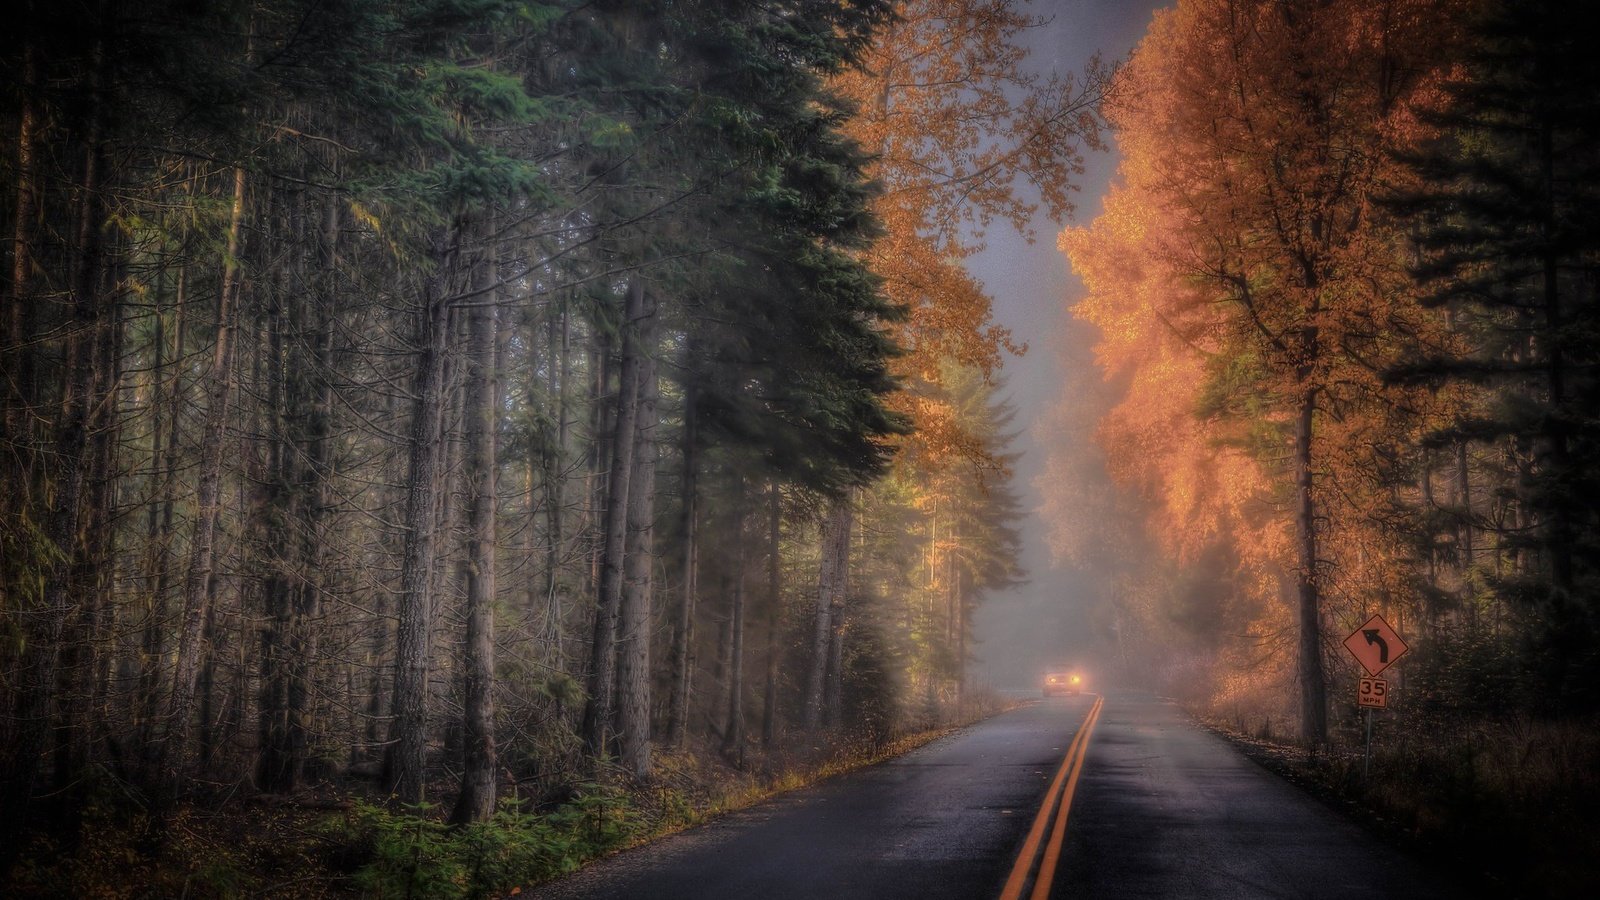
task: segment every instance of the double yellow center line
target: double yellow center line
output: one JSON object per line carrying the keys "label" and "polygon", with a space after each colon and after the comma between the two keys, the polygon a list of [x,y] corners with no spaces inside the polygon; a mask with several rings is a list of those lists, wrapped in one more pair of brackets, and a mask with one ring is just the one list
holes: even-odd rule
{"label": "double yellow center line", "polygon": [[[1064,838],[1069,811],[1087,751],[1089,739],[1103,706],[1103,697],[1098,697],[1074,738],[1053,780],[1000,896],[1001,900],[1019,900],[1037,859],[1038,865],[1030,900],[1046,900],[1049,895]],[[1054,824],[1040,860],[1041,843],[1053,814]]]}

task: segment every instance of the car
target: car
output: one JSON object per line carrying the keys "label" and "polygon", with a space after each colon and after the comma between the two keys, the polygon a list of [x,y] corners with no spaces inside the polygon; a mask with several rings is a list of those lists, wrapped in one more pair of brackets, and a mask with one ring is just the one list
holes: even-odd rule
{"label": "car", "polygon": [[1059,695],[1074,695],[1080,693],[1084,688],[1084,680],[1082,675],[1076,671],[1066,670],[1050,671],[1045,677],[1043,685],[1043,696],[1048,697]]}

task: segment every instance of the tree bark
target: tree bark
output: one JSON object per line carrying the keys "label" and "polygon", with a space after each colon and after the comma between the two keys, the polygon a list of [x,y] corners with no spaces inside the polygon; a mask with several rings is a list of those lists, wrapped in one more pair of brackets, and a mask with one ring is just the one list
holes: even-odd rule
{"label": "tree bark", "polygon": [[804,707],[804,727],[807,732],[816,732],[823,725],[828,680],[836,633],[842,629],[849,544],[853,513],[850,499],[846,497],[834,501],[824,519],[821,530],[821,553],[816,614],[814,622],[811,661],[808,676]]}
{"label": "tree bark", "polygon": [[728,700],[725,712],[721,753],[736,767],[743,766],[745,737],[744,718],[744,649],[746,596],[745,591],[745,574],[746,551],[743,532],[745,513],[745,495],[743,479],[736,476],[735,495],[733,499],[733,526],[731,536],[734,543],[734,566],[731,578],[731,598],[727,658]]}
{"label": "tree bark", "polygon": [[[292,792],[298,777],[289,738],[289,647],[292,625],[292,524],[297,515],[293,477],[289,470],[295,424],[302,412],[300,395],[290,383],[301,361],[287,358],[297,351],[287,346],[290,321],[304,318],[298,281],[290,271],[295,250],[278,253],[280,261],[269,295],[272,301],[267,320],[266,403],[266,471],[258,480],[263,498],[256,517],[266,560],[260,587],[265,618],[260,641],[261,695],[259,699],[257,784],[263,791]],[[298,249],[304,237],[300,209],[290,211],[291,222],[278,225],[292,235],[290,243]],[[294,205],[303,204],[303,197],[295,197]]]}
{"label": "tree bark", "polygon": [[[234,343],[238,298],[242,285],[239,262],[245,201],[246,173],[242,167],[235,167],[229,230],[215,321],[215,339],[208,390],[208,402],[201,437],[195,520],[183,592],[178,651],[173,684],[164,715],[167,729],[162,756],[164,767],[186,763],[188,724],[194,710],[195,685],[214,563],[216,529],[220,513],[224,432],[233,384]],[[170,781],[176,773],[163,771],[159,777]]]}
{"label": "tree bark", "polygon": [[[613,356],[613,337],[603,323],[592,323],[587,350],[590,378],[588,447],[585,486],[586,503],[582,506],[579,530],[583,535],[588,557],[584,583],[579,593],[598,598],[605,544],[604,509],[606,509],[616,407],[620,401],[621,390],[613,391],[611,384],[617,366]],[[595,605],[585,604],[583,620],[592,634],[595,623],[589,616]]]}
{"label": "tree bark", "polygon": [[1300,399],[1294,441],[1294,469],[1296,488],[1296,514],[1297,544],[1299,556],[1296,578],[1299,623],[1298,674],[1301,690],[1302,739],[1311,748],[1327,743],[1326,688],[1322,655],[1318,568],[1317,512],[1315,502],[1313,468],[1313,428],[1317,392],[1307,388]]}
{"label": "tree bark", "polygon": [[[696,391],[691,368],[686,376],[683,417],[681,490],[681,553],[682,587],[673,636],[672,663],[672,693],[669,707],[667,743],[673,748],[682,749],[685,744],[693,678],[691,665],[694,621],[698,577],[697,534],[698,502],[698,465]],[[693,358],[691,343],[690,363]]]}
{"label": "tree bark", "polygon": [[950,653],[951,667],[949,677],[954,701],[958,709],[964,688],[965,672],[965,640],[966,620],[965,569],[961,564],[960,553],[962,544],[961,521],[958,512],[952,507],[948,539],[949,548],[945,555],[945,583],[947,591],[946,630],[946,640]]}
{"label": "tree bark", "polygon": [[258,782],[263,791],[294,792],[303,778],[310,739],[311,670],[318,644],[317,624],[323,583],[324,527],[327,498],[328,438],[332,399],[330,379],[333,299],[327,281],[337,263],[338,203],[328,201],[319,233],[307,228],[307,199],[303,193],[292,198],[289,230],[297,249],[313,234],[315,276],[308,272],[307,253],[290,251],[277,293],[269,333],[269,405],[274,414],[269,436],[268,472],[264,482],[268,570],[261,586],[267,621],[262,635]]}
{"label": "tree bark", "polygon": [[841,564],[840,587],[836,589],[837,602],[833,606],[830,618],[831,622],[826,669],[827,675],[824,692],[823,727],[830,730],[839,728],[843,720],[843,675],[844,661],[843,652],[846,623],[844,608],[845,589],[841,585],[847,581],[848,562]]}
{"label": "tree bark", "polygon": [[[484,821],[493,815],[497,804],[497,756],[494,726],[494,605],[496,593],[496,423],[498,419],[499,397],[495,358],[498,340],[496,307],[482,303],[489,297],[479,297],[469,316],[466,398],[466,476],[468,483],[468,568],[466,590],[465,684],[463,718],[463,768],[460,792],[450,820],[457,825]],[[486,291],[499,274],[490,260],[478,260],[474,288]]]}
{"label": "tree bark", "polygon": [[329,544],[328,515],[332,502],[330,494],[333,461],[330,447],[334,398],[332,377],[334,328],[333,315],[338,299],[333,281],[339,265],[340,202],[330,197],[323,212],[322,235],[316,245],[315,308],[310,314],[313,329],[305,343],[309,371],[300,374],[308,401],[308,418],[304,430],[303,466],[297,482],[303,499],[303,526],[298,548],[299,574],[293,600],[294,627],[291,634],[288,733],[295,783],[302,777],[310,746],[313,663],[317,660],[323,595],[326,582],[325,563]]}
{"label": "tree bark", "polygon": [[647,295],[638,333],[641,346],[638,380],[636,443],[628,492],[626,581],[619,610],[617,727],[620,765],[636,779],[644,780],[650,775],[650,631],[654,562],[653,531],[659,389],[654,354],[656,350],[655,300]]}
{"label": "tree bark", "polygon": [[1457,486],[1459,494],[1460,516],[1459,528],[1461,555],[1461,569],[1464,576],[1474,564],[1475,550],[1472,491],[1467,446],[1466,441],[1458,441],[1456,447]]}
{"label": "tree bark", "polygon": [[567,463],[571,450],[570,386],[571,382],[571,312],[564,298],[560,312],[559,346],[552,339],[552,353],[559,357],[559,367],[551,365],[551,378],[559,371],[559,380],[554,393],[557,410],[556,444],[550,455],[550,466],[546,476],[548,488],[547,502],[548,538],[546,589],[548,607],[545,618],[552,670],[565,672],[567,666],[566,637],[567,593],[570,588],[562,583],[561,569],[566,547],[566,495]]}
{"label": "tree bark", "polygon": [[[37,53],[30,41],[24,39],[20,71],[16,179],[16,197],[11,238],[12,256],[11,276],[5,312],[0,322],[0,383],[0,444],[9,444],[15,448],[6,454],[21,453],[26,443],[23,439],[26,407],[31,403],[30,362],[33,355],[27,339],[33,257],[40,203],[40,192],[36,161],[39,119],[37,104],[38,76]],[[15,499],[8,490],[0,511],[8,510]]]}
{"label": "tree bark", "polygon": [[781,570],[781,490],[775,479],[769,486],[768,546],[768,618],[767,653],[762,728],[762,746],[770,751],[776,744],[777,726],[778,682],[780,655],[780,631],[782,620]]}
{"label": "tree bark", "polygon": [[[111,723],[105,705],[110,692],[114,617],[117,604],[117,522],[120,517],[117,488],[121,426],[121,386],[123,377],[124,307],[116,287],[127,277],[125,261],[106,269],[100,291],[103,301],[98,319],[97,358],[95,365],[95,410],[90,420],[91,490],[88,499],[89,520],[84,531],[85,551],[80,559],[85,595],[93,605],[87,614],[89,666],[83,677],[88,713],[80,738],[78,759],[86,763],[99,759]],[[120,248],[113,248],[112,255],[119,260],[126,260]]]}
{"label": "tree bark", "polygon": [[[0,820],[0,873],[10,858],[13,829],[20,826],[30,803],[42,756],[48,751],[55,712],[62,637],[76,607],[72,594],[82,550],[79,534],[85,485],[92,462],[87,451],[89,422],[95,403],[94,349],[98,318],[103,313],[101,291],[105,213],[101,181],[104,165],[101,140],[99,83],[104,56],[102,45],[94,49],[95,66],[90,83],[91,106],[85,131],[83,180],[79,186],[78,229],[74,260],[70,327],[65,338],[62,400],[55,430],[54,495],[44,521],[45,537],[52,552],[39,593],[40,607],[23,656],[15,713],[17,735],[0,795],[0,809],[9,810]],[[27,327],[19,296],[13,289],[14,310],[20,317],[7,324],[20,345]],[[6,437],[20,437],[8,426]],[[13,427],[25,431],[20,417]],[[24,231],[32,229],[32,212]],[[26,404],[25,395],[15,402]]]}
{"label": "tree bark", "polygon": [[[75,449],[62,454],[62,462],[76,470],[65,477],[79,481],[72,492],[75,509],[73,530],[50,535],[53,544],[65,555],[56,571],[63,582],[70,609],[60,642],[57,691],[68,690],[55,709],[56,752],[55,789],[62,792],[77,780],[89,761],[90,730],[102,722],[94,715],[99,627],[110,608],[105,579],[111,558],[111,469],[114,452],[114,392],[116,362],[117,306],[107,259],[115,259],[115,252],[105,250],[103,210],[95,211],[100,201],[84,198],[85,225],[102,230],[98,236],[80,235],[82,282],[75,288],[73,335],[68,339],[69,379],[61,420],[80,433],[74,437]],[[97,156],[91,164],[102,173],[106,161]]]}
{"label": "tree bark", "polygon": [[207,618],[214,561],[216,528],[220,514],[223,441],[233,382],[234,334],[236,325],[238,296],[241,286],[239,261],[245,200],[246,174],[242,167],[235,167],[229,230],[215,320],[215,334],[206,414],[202,428],[195,520],[183,592],[178,651],[173,684],[163,716],[166,726],[158,778],[175,787],[176,772],[167,770],[187,763],[189,721],[193,714],[203,627]]}
{"label": "tree bark", "polygon": [[[158,714],[161,663],[164,656],[164,628],[172,568],[172,536],[178,468],[178,446],[183,404],[181,361],[185,344],[185,317],[188,268],[186,264],[179,268],[174,291],[169,362],[171,370],[164,397],[153,384],[153,405],[156,410],[156,438],[151,460],[153,478],[158,480],[158,489],[153,491],[147,524],[147,552],[150,575],[149,593],[142,633],[136,713],[142,746],[146,756],[140,763],[147,766],[151,761],[148,755]],[[161,405],[166,406],[164,442],[161,436]],[[158,380],[162,372],[157,351],[158,364],[153,374]],[[157,328],[158,339],[164,330]]]}
{"label": "tree bark", "polygon": [[[1560,277],[1561,259],[1556,245],[1559,227],[1556,206],[1557,187],[1555,169],[1554,124],[1546,113],[1539,124],[1540,179],[1542,188],[1541,221],[1544,243],[1540,251],[1541,279],[1544,319],[1544,346],[1550,413],[1544,417],[1541,454],[1548,469],[1545,480],[1555,481],[1570,478],[1571,462],[1567,423],[1567,377],[1563,346],[1565,319],[1561,299]],[[1566,499],[1557,499],[1550,510],[1546,541],[1549,550],[1552,587],[1565,602],[1572,602],[1575,584],[1573,516]]]}
{"label": "tree bark", "polygon": [[441,453],[446,360],[449,351],[450,313],[448,295],[459,253],[460,223],[435,228],[429,239],[433,270],[425,277],[417,315],[417,373],[408,446],[408,483],[404,514],[406,527],[401,569],[391,725],[384,780],[392,796],[402,803],[415,804],[424,800],[428,699],[434,617],[432,589],[439,498],[443,477]]}
{"label": "tree bark", "polygon": [[642,280],[635,278],[627,288],[624,308],[617,410],[614,423],[610,469],[608,473],[602,545],[599,566],[596,609],[587,686],[588,696],[580,732],[587,751],[598,761],[609,751],[610,725],[615,713],[616,649],[617,626],[624,578],[628,501],[635,443],[632,436],[636,426],[640,343],[636,330],[644,315],[646,293]]}

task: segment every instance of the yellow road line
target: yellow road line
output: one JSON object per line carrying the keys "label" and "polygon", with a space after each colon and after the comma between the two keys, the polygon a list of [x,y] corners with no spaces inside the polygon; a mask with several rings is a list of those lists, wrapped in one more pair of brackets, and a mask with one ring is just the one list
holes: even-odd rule
{"label": "yellow road line", "polygon": [[1064,790],[1063,797],[1057,809],[1055,824],[1049,844],[1046,849],[1030,900],[1047,900],[1050,891],[1064,838],[1068,817],[1078,781],[1086,759],[1088,743],[1100,713],[1102,702],[1097,702],[1080,731],[1082,741]]}
{"label": "yellow road line", "polygon": [[[1044,800],[1004,887],[999,900],[1019,900],[1052,813],[1057,809],[1056,801],[1064,783],[1071,781],[1063,795],[1063,801],[1057,821],[1057,834],[1052,834],[1052,845],[1059,856],[1060,834],[1065,832],[1066,804],[1070,804],[1071,791],[1077,780],[1077,773],[1081,768],[1082,750],[1086,752],[1088,734],[1103,704],[1102,697],[1097,699],[1073,740],[1046,792]],[[1049,863],[1053,876],[1054,859]],[[1040,896],[1036,887],[1034,897]]]}

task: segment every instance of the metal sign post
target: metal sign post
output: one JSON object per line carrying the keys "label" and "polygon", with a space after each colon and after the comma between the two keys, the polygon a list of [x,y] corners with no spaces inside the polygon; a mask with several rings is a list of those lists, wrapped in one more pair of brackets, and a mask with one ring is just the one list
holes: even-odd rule
{"label": "metal sign post", "polygon": [[1357,701],[1358,705],[1365,712],[1365,736],[1363,770],[1363,783],[1367,780],[1370,769],[1371,746],[1374,709],[1386,708],[1388,689],[1388,680],[1371,677],[1362,677],[1359,682]]}
{"label": "metal sign post", "polygon": [[1366,717],[1365,740],[1363,771],[1363,784],[1367,781],[1370,768],[1372,726],[1373,708],[1369,706],[1365,710]]}
{"label": "metal sign post", "polygon": [[1393,628],[1379,615],[1374,615],[1346,638],[1343,644],[1368,673],[1359,680],[1357,699],[1358,706],[1364,710],[1366,715],[1363,767],[1363,783],[1367,780],[1370,769],[1373,717],[1373,710],[1387,707],[1388,681],[1377,676],[1392,665],[1410,649]]}

